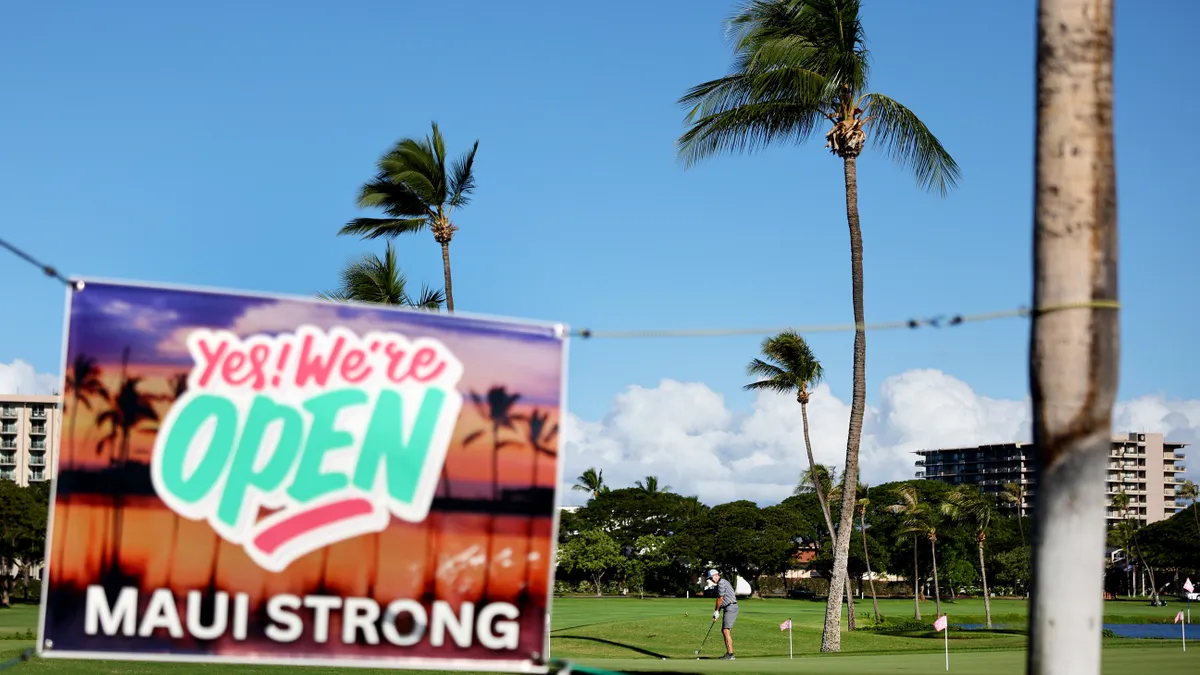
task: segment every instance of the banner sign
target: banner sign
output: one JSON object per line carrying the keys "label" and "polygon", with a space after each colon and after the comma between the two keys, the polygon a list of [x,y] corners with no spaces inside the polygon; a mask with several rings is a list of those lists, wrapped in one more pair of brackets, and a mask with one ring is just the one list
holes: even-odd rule
{"label": "banner sign", "polygon": [[549,606],[552,595],[560,474],[558,424],[564,412],[566,345],[565,327],[379,306],[105,282],[87,282],[69,292],[65,352],[64,412],[49,526],[47,579],[43,586],[38,650],[43,657],[192,662],[546,672]]}

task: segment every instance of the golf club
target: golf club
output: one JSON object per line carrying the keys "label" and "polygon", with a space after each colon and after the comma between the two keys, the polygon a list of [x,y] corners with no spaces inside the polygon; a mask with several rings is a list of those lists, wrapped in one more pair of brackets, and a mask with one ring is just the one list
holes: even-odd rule
{"label": "golf club", "polygon": [[712,628],[716,623],[714,620],[711,624],[705,636],[699,649],[695,650],[693,654],[700,654],[708,638],[711,633]]}

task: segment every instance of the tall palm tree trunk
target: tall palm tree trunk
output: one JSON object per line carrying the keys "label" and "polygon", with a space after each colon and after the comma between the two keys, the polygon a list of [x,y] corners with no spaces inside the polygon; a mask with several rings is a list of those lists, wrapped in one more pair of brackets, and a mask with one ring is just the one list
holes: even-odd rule
{"label": "tall palm tree trunk", "polygon": [[984,551],[984,539],[978,539],[978,549],[983,591],[985,608],[986,625],[988,629],[992,629],[992,620],[990,606],[990,600],[986,576],[986,571]]}
{"label": "tall palm tree trunk", "polygon": [[819,478],[814,455],[812,449],[809,431],[809,423],[807,415],[807,403],[802,401],[801,404],[803,431],[808,461],[814,489],[821,507],[829,535],[833,540],[837,535],[832,520],[831,513],[825,492]]}
{"label": "tall palm tree trunk", "polygon": [[[848,155],[844,160],[844,170],[847,218],[850,235],[853,309],[856,328],[853,353],[854,357],[852,397],[843,480],[845,484],[838,534],[835,540],[833,588],[846,584],[850,539],[858,479],[858,457],[865,404],[865,368],[866,342],[864,325],[865,317],[863,291],[863,247],[857,201],[856,158]],[[835,603],[832,592],[827,604],[821,652],[840,651],[840,596]]]}
{"label": "tall palm tree trunk", "polygon": [[939,618],[942,614],[940,604],[940,593],[939,578],[936,557],[936,538],[931,538],[931,545],[932,566],[935,592],[935,601],[936,613]]}
{"label": "tall palm tree trunk", "polygon": [[1143,567],[1148,574],[1151,587],[1151,598],[1153,602],[1157,603],[1158,599],[1158,589],[1152,567],[1147,564],[1145,559],[1136,540],[1136,536],[1135,534],[1134,543],[1134,547],[1138,557],[1141,561]]}
{"label": "tall palm tree trunk", "polygon": [[444,272],[444,279],[447,313],[453,313],[454,309],[451,268],[449,249],[449,241],[441,242],[442,255]]}
{"label": "tall palm tree trunk", "polygon": [[860,519],[864,557],[867,569],[867,575],[871,591],[873,603],[874,616],[876,624],[880,623],[878,603],[875,587],[873,581],[873,575],[871,568],[867,543],[865,527],[865,513],[860,513]]}
{"label": "tall palm tree trunk", "polygon": [[919,540],[916,534],[913,538],[914,552],[914,573],[913,577],[914,607],[914,620],[921,621],[920,600],[920,589],[921,581],[919,573]]}
{"label": "tall palm tree trunk", "polygon": [[[1032,538],[1034,548],[1027,671],[1030,675],[1093,675],[1101,670],[1101,630],[1103,622],[1103,567],[1098,564],[1078,565],[1078,561],[1102,560],[1106,536],[1105,478],[1111,443],[1112,410],[1118,385],[1119,344],[1116,177],[1113,142],[1113,0],[1039,0],[1038,26],[1033,308],[1068,307],[1062,311],[1036,311],[1033,316],[1030,348],[1033,437],[1038,467]],[[1107,303],[1098,307],[1079,303]]]}
{"label": "tall palm tree trunk", "polygon": [[[801,406],[804,438],[811,476],[815,491],[824,516],[831,541],[836,542],[836,531],[833,525],[829,503],[819,477],[810,439],[806,400],[800,400]],[[848,623],[849,630],[854,630],[853,594],[848,574],[844,586],[844,593],[846,600],[849,614]],[[831,578],[829,592],[831,596],[836,591]]]}

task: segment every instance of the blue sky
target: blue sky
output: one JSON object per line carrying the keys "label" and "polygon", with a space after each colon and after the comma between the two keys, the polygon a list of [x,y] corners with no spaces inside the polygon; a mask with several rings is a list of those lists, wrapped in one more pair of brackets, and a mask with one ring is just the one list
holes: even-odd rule
{"label": "blue sky", "polygon": [[[334,236],[341,224],[357,214],[353,196],[379,154],[401,136],[424,134],[436,119],[456,154],[480,138],[476,200],[460,215],[451,254],[459,310],[560,321],[596,329],[777,326],[851,321],[841,165],[816,143],[743,157],[720,157],[686,171],[675,161],[673,142],[683,130],[678,98],[687,87],[724,74],[731,57],[721,27],[735,5],[728,0],[584,3],[380,2],[217,2],[113,2],[26,2],[6,8],[0,38],[0,230],[5,237],[73,274],[307,294],[330,287],[347,258],[384,245]],[[1035,1],[876,0],[865,3],[873,87],[911,106],[939,136],[963,168],[963,184],[945,200],[918,192],[911,177],[875,154],[859,162],[860,205],[865,236],[867,318],[872,321],[1011,308],[1030,301]],[[1121,244],[1122,348],[1121,399],[1161,392],[1184,400],[1200,396],[1194,368],[1186,367],[1196,326],[1197,243],[1188,202],[1198,131],[1179,114],[1197,107],[1189,64],[1200,62],[1192,37],[1200,6],[1187,0],[1118,3],[1116,111]],[[743,369],[760,336],[577,342],[572,345],[570,406],[586,420],[604,416],[613,396],[632,383],[653,388],[664,378],[703,382],[737,405],[748,405]],[[1020,400],[1027,390],[1027,322],[1017,319],[950,329],[878,333],[868,339],[868,374],[872,397],[883,377],[915,368],[940,368],[987,396]],[[63,288],[7,255],[0,258],[6,330],[0,332],[0,363],[22,358],[43,372],[57,372],[61,355]],[[848,399],[851,334],[812,336],[835,395]],[[410,279],[440,284],[440,255],[430,235],[422,234],[396,242]]]}

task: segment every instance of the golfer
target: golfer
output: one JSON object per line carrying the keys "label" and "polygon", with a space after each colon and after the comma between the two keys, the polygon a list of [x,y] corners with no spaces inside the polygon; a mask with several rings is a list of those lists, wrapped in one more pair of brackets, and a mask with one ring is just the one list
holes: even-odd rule
{"label": "golfer", "polygon": [[723,610],[722,625],[722,631],[726,648],[726,654],[719,659],[726,660],[734,660],[734,654],[731,630],[736,620],[738,611],[736,592],[730,583],[721,577],[718,571],[712,568],[708,572],[708,578],[716,584],[716,590],[717,598],[716,607],[713,613],[713,621],[716,622]]}

